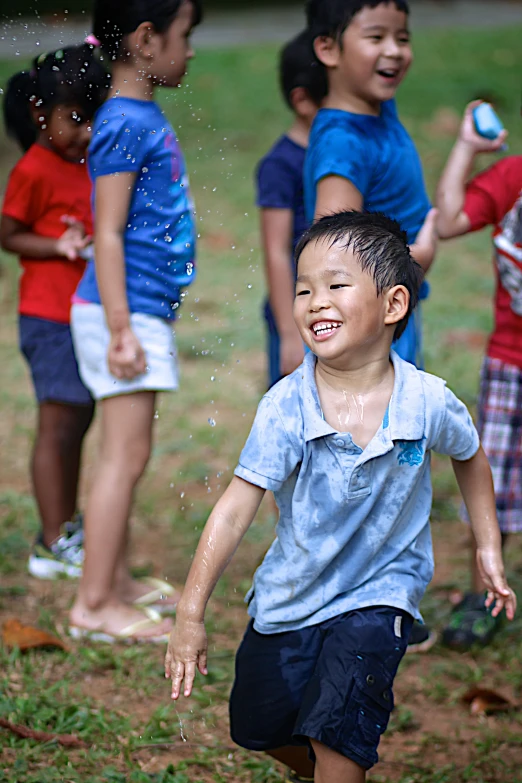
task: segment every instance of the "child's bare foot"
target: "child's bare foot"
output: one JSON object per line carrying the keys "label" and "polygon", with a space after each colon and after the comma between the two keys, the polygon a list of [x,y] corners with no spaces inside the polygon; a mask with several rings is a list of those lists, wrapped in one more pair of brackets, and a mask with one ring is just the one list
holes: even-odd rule
{"label": "child's bare foot", "polygon": [[139,579],[134,579],[129,576],[119,581],[117,592],[121,600],[128,604],[143,607],[152,607],[158,611],[173,612],[181,597],[181,593],[166,581],[151,577],[146,577]]}
{"label": "child's bare foot", "polygon": [[86,636],[98,637],[102,641],[115,641],[119,640],[132,641],[149,641],[157,640],[170,633],[174,623],[169,619],[159,619],[151,612],[149,613],[115,599],[111,600],[98,609],[92,610],[77,600],[70,613],[70,628],[72,635],[79,637]]}

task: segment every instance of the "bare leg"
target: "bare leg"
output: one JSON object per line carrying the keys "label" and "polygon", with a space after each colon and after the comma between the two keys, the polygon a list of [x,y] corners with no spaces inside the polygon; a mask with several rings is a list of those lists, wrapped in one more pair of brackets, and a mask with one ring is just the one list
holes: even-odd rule
{"label": "bare leg", "polygon": [[276,750],[266,751],[268,755],[285,765],[299,776],[312,778],[314,775],[314,762],[309,758],[308,749],[305,747],[287,746]]}
{"label": "bare leg", "polygon": [[42,524],[44,542],[48,547],[60,534],[60,529],[64,522],[71,520],[77,508],[77,494],[83,439],[91,424],[94,412],[94,406],[76,406],[46,401],[39,406],[37,432],[31,462],[31,474],[34,491]]}
{"label": "bare leg", "polygon": [[[117,593],[115,583],[116,571],[121,561],[128,531],[128,522],[135,488],[145,469],[150,455],[155,399],[155,392],[141,392],[102,400],[102,442],[101,453],[86,509],[85,522],[85,559],[82,578],[77,598],[71,612],[72,625],[114,633],[143,618],[142,612],[122,602]],[[170,629],[171,623],[167,622],[142,635],[156,635]]]}
{"label": "bare leg", "polygon": [[315,783],[363,783],[366,779],[366,773],[364,769],[354,762],[329,748],[316,740],[310,740],[316,756],[315,775]]}

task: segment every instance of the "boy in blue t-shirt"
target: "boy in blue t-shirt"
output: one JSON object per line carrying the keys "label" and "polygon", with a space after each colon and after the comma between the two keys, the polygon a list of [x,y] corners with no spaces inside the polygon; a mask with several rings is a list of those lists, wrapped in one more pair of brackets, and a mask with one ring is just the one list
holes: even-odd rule
{"label": "boy in blue t-shirt", "polygon": [[214,509],[203,532],[180,602],[165,664],[166,676],[172,678],[172,698],[190,695],[196,671],[207,674],[207,640],[203,616],[213,589],[255,516],[266,490],[273,490],[280,512],[276,538],[255,575],[248,598],[251,621],[236,657],[236,677],[230,701],[231,731],[235,743],[254,751],[265,751],[300,775],[329,783],[363,783],[367,770],[378,761],[377,748],[393,708],[393,682],[421,599],[434,570],[429,522],[431,506],[430,451],[449,455],[469,513],[478,548],[477,560],[495,616],[505,607],[508,618],[513,619],[517,600],[505,581],[491,471],[469,413],[441,379],[420,371],[390,350],[393,339],[401,335],[417,300],[421,275],[397,223],[381,215],[347,212],[324,217],[305,233],[297,248],[297,276],[294,316],[302,339],[310,350],[301,367],[265,394],[232,481]]}
{"label": "boy in blue t-shirt", "polygon": [[[426,273],[435,256],[435,213],[430,211],[430,204],[425,188],[420,160],[414,144],[398,117],[394,100],[395,94],[412,61],[408,20],[408,3],[404,0],[381,2],[377,0],[307,0],[307,18],[316,56],[327,72],[328,95],[313,125],[305,167],[304,183],[307,220],[343,209],[379,211],[397,220],[406,233],[414,257]],[[422,368],[421,315],[418,308],[404,334],[394,347],[400,357]],[[424,282],[419,299],[426,298],[430,289]]]}
{"label": "boy in blue t-shirt", "polygon": [[303,186],[303,170],[310,129],[321,102],[327,93],[326,70],[315,60],[310,35],[305,30],[283,48],[280,61],[280,83],[285,100],[295,116],[292,126],[277,142],[259,164],[257,172],[257,205],[261,211],[261,228],[268,293],[264,308],[268,337],[269,387],[300,366],[304,356],[304,348],[292,315],[295,283],[295,268],[293,257],[296,245],[308,225],[305,216]]}

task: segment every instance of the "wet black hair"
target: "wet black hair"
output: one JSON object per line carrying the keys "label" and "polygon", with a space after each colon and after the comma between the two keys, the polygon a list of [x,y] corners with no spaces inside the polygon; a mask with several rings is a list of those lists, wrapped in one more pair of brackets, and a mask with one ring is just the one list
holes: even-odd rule
{"label": "wet black hair", "polygon": [[328,81],[326,69],[316,58],[313,48],[313,40],[309,31],[305,30],[284,46],[281,52],[280,61],[280,79],[281,89],[287,104],[292,109],[291,93],[296,88],[300,87],[306,89],[313,101],[319,106],[328,93]]}
{"label": "wet black hair", "polygon": [[34,59],[30,70],[21,71],[10,78],[6,88],[3,106],[4,121],[8,135],[16,139],[25,151],[38,139],[39,129],[33,118],[32,106],[38,107],[44,115],[58,105],[78,106],[89,120],[106,98],[110,80],[106,69],[99,59],[99,53],[94,45],[87,44],[68,47],[46,54],[42,54]]}
{"label": "wet black hair", "polygon": [[306,11],[308,27],[314,40],[319,36],[326,36],[339,40],[357,13],[366,7],[375,8],[384,3],[394,4],[399,11],[409,14],[409,5],[407,0],[307,0]]}
{"label": "wet black hair", "polygon": [[[122,56],[121,48],[125,37],[136,30],[144,22],[150,22],[158,33],[165,32],[177,15],[185,0],[95,0],[94,10],[93,33],[100,42],[102,50],[113,62]],[[203,13],[202,0],[189,0],[193,8],[193,27],[201,22]]]}
{"label": "wet black hair", "polygon": [[345,211],[323,217],[314,223],[303,235],[296,248],[296,264],[307,246],[312,242],[325,241],[330,246],[339,245],[346,250],[351,249],[363,270],[371,276],[375,282],[377,297],[396,285],[402,285],[409,291],[409,305],[407,314],[396,326],[394,336],[395,341],[403,334],[410,316],[418,302],[420,286],[424,278],[424,272],[418,263],[413,259],[407,241],[407,236],[396,221],[380,213]]}

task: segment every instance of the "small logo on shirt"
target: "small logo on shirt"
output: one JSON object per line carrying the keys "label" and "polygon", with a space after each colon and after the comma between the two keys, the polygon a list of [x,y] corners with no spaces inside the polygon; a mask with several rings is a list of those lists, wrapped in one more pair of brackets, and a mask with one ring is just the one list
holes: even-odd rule
{"label": "small logo on shirt", "polygon": [[404,465],[417,466],[423,463],[424,456],[423,441],[398,441],[397,444],[399,446],[400,452],[398,455],[398,461],[399,465]]}

